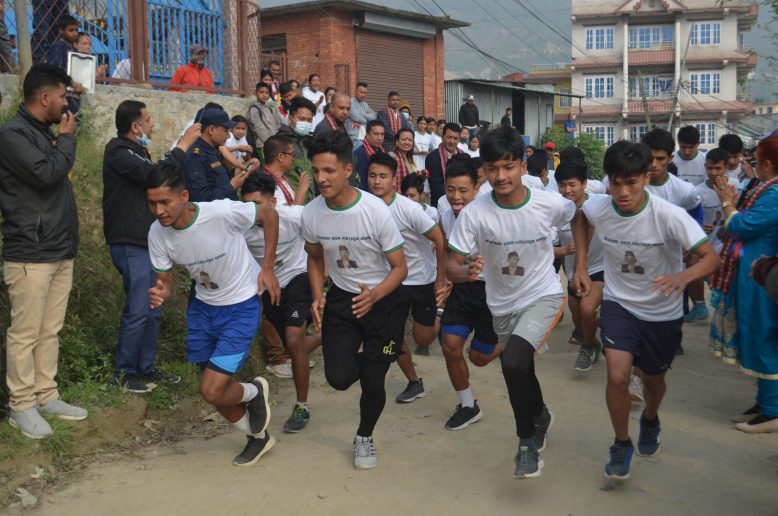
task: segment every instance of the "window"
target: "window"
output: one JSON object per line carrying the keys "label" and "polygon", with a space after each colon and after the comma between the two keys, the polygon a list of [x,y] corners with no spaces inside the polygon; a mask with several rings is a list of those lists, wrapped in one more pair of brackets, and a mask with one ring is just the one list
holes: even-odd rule
{"label": "window", "polygon": [[698,72],[690,74],[691,94],[720,94],[720,88],[721,76],[720,72]]}
{"label": "window", "polygon": [[611,125],[606,125],[604,126],[586,126],[585,131],[589,134],[593,135],[597,139],[603,142],[608,147],[614,143],[615,126]]}
{"label": "window", "polygon": [[614,27],[592,27],[586,29],[586,50],[597,49],[614,49]]}
{"label": "window", "polygon": [[[572,98],[568,96],[559,96],[559,108],[570,108],[572,104]],[[565,95],[572,95],[572,88],[560,88],[559,93]]]}
{"label": "window", "polygon": [[719,45],[721,37],[721,24],[718,22],[699,22],[691,24],[691,37],[690,44],[693,46],[704,46]]}
{"label": "window", "polygon": [[[672,96],[673,92],[673,76],[642,76],[643,88],[647,98],[667,98]],[[630,98],[641,99],[642,95],[637,77],[633,76],[629,78],[629,90]]]}
{"label": "window", "polygon": [[672,25],[666,26],[638,26],[629,28],[629,49],[654,49],[662,47],[673,47],[673,36],[674,30]]}
{"label": "window", "polygon": [[286,52],[287,49],[286,34],[277,34],[275,35],[262,36],[261,41],[261,49],[263,53],[281,54]]}
{"label": "window", "polygon": [[717,142],[716,127],[716,123],[697,123],[693,124],[700,132],[700,143],[704,145],[715,145]]}
{"label": "window", "polygon": [[769,106],[771,107],[767,107],[767,114],[773,114],[773,107]]}
{"label": "window", "polygon": [[599,76],[597,77],[587,77],[585,80],[585,94],[586,98],[612,98],[614,95],[614,76]]}
{"label": "window", "polygon": [[646,134],[648,130],[646,125],[639,125],[637,126],[631,126],[627,129],[629,129],[629,140],[633,142],[638,142]]}

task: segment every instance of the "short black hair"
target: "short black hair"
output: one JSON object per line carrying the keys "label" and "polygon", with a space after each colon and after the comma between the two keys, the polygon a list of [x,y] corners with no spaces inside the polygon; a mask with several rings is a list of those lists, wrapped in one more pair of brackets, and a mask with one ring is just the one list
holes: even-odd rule
{"label": "short black hair", "polygon": [[425,180],[423,176],[419,174],[408,174],[403,180],[401,184],[401,192],[404,196],[410,188],[415,188],[419,193],[423,193],[424,189],[424,182]]}
{"label": "short black hair", "polygon": [[165,160],[158,164],[147,177],[145,183],[146,189],[153,189],[167,187],[173,190],[183,190],[185,187],[185,180],[183,170],[178,164],[170,160]]}
{"label": "short black hair", "polygon": [[532,150],[533,152],[537,151],[537,147],[533,145],[527,145],[525,148],[525,152]]}
{"label": "short black hair", "polygon": [[646,145],[652,150],[657,151],[666,151],[668,155],[672,155],[675,148],[675,143],[672,134],[668,131],[660,128],[656,128],[646,133],[641,139],[641,142]]}
{"label": "short black hair", "polygon": [[294,116],[299,109],[305,108],[309,109],[312,115],[315,115],[317,110],[315,105],[308,99],[301,95],[293,98],[290,103],[289,112],[289,116]]}
{"label": "short black hair", "polygon": [[23,93],[25,102],[29,102],[33,100],[41,90],[48,88],[55,88],[62,84],[67,87],[71,85],[72,81],[71,77],[62,69],[58,67],[46,64],[36,64],[30,70],[24,78],[23,87]]}
{"label": "short black hair", "polygon": [[356,88],[363,87],[367,88],[368,87],[368,83],[363,81],[360,81],[356,83]]}
{"label": "short black hair", "polygon": [[707,162],[709,161],[713,163],[725,162],[729,158],[729,153],[725,150],[721,148],[714,148],[707,152],[705,156],[705,161]]}
{"label": "short black hair", "polygon": [[476,168],[477,169],[482,167],[484,162],[483,161],[483,157],[482,159],[479,155],[478,157],[474,157],[472,158],[474,165]]}
{"label": "short black hair", "polygon": [[725,150],[728,154],[733,155],[743,152],[744,146],[741,138],[734,134],[725,134],[720,137],[719,142],[719,148]]}
{"label": "short black hair", "polygon": [[527,171],[529,175],[534,176],[540,176],[544,170],[546,170],[548,166],[548,156],[544,153],[534,153],[527,158]]}
{"label": "short black hair", "polygon": [[574,160],[585,161],[585,155],[582,150],[574,146],[569,146],[560,152],[559,157],[561,162],[568,160]]}
{"label": "short black hair", "polygon": [[456,123],[452,122],[450,123],[446,123],[445,120],[438,121],[438,125],[440,125],[441,121],[444,125],[443,132],[444,135],[449,130],[457,133],[461,133],[462,129],[460,125]]}
{"label": "short black hair", "polygon": [[224,111],[224,109],[222,105],[214,102],[209,102],[205,104],[205,106],[201,109],[205,110],[212,109],[216,109]]}
{"label": "short black hair", "polygon": [[477,168],[474,163],[472,158],[467,153],[459,153],[452,156],[448,161],[445,172],[445,180],[447,181],[452,178],[463,176],[467,176],[475,187],[478,183],[478,175]]}
{"label": "short black hair", "polygon": [[352,143],[350,138],[345,134],[339,131],[334,131],[323,133],[312,140],[308,147],[308,157],[311,161],[317,154],[330,153],[334,154],[339,162],[346,164],[352,164]]}
{"label": "short black hair", "polygon": [[391,98],[393,96],[398,96],[399,98],[399,92],[395,91],[389,91],[387,95],[387,99]]}
{"label": "short black hair", "polygon": [[588,168],[585,162],[577,159],[569,159],[560,162],[554,172],[554,178],[557,183],[568,180],[577,179],[582,183],[588,180]]}
{"label": "short black hair", "polygon": [[649,169],[652,159],[651,150],[645,143],[632,143],[625,140],[620,140],[609,147],[605,152],[603,164],[603,168],[609,179],[633,177],[645,174]]}
{"label": "short black hair", "polygon": [[265,88],[269,90],[267,91],[271,91],[271,89],[269,85],[266,83],[261,81],[257,83],[255,87],[255,92],[258,92],[260,89]]}
{"label": "short black hair", "polygon": [[281,66],[281,64],[278,60],[272,59],[274,60],[270,60],[267,64],[268,69],[269,71],[269,67],[273,65]]}
{"label": "short black hair", "polygon": [[235,116],[231,117],[231,121],[235,122],[236,124],[238,123],[242,123],[248,125],[248,121],[247,120],[244,116],[240,115],[233,115]]}
{"label": "short black hair", "polygon": [[382,121],[378,120],[379,119],[375,119],[370,121],[369,121],[366,126],[366,133],[368,133],[369,134],[372,128],[378,126],[382,127],[382,128],[386,129],[385,126]]}
{"label": "short black hair", "polygon": [[91,40],[91,37],[89,33],[83,31],[79,31],[77,34],[77,39],[81,39],[80,38],[85,36],[90,38]]}
{"label": "short black hair", "polygon": [[319,74],[315,73],[308,75],[308,83],[310,84],[314,77],[320,77]]}
{"label": "short black hair", "polygon": [[275,161],[281,153],[285,152],[288,148],[293,146],[293,142],[290,137],[282,134],[275,134],[267,139],[264,144],[263,152],[266,163],[271,163]]}
{"label": "short black hair", "polygon": [[291,81],[289,81],[282,83],[279,87],[279,94],[283,95],[288,93],[292,91],[292,88]]}
{"label": "short black hair", "polygon": [[267,68],[260,70],[260,79],[263,77],[272,77],[272,74],[268,68]]}
{"label": "short black hair", "polygon": [[375,164],[387,167],[391,170],[392,176],[396,176],[397,168],[398,164],[396,159],[391,156],[387,153],[383,152],[377,152],[371,156],[368,162],[368,170],[371,164]]}
{"label": "short black hair", "polygon": [[522,161],[524,154],[524,144],[523,139],[518,132],[510,127],[504,126],[496,129],[487,134],[480,143],[480,155],[485,162],[494,162],[504,159]]}
{"label": "short black hair", "polygon": [[76,25],[76,26],[80,25],[80,21],[70,14],[65,14],[60,16],[57,22],[57,26],[60,30],[66,27]]}
{"label": "short black hair", "polygon": [[115,123],[118,135],[124,135],[130,132],[132,124],[141,118],[141,111],[147,107],[143,102],[132,100],[123,100],[116,109],[115,118]]}
{"label": "short black hair", "polygon": [[692,125],[688,125],[680,128],[677,134],[677,140],[679,144],[692,145],[696,145],[700,143],[700,132],[698,128]]}
{"label": "short black hair", "polygon": [[249,174],[241,188],[241,195],[244,195],[257,192],[265,196],[273,197],[276,189],[276,182],[270,175],[264,172],[259,173]]}
{"label": "short black hair", "polygon": [[[437,119],[437,124],[440,125],[446,125],[446,119],[439,119],[438,121]],[[456,125],[458,126],[458,124],[453,124]]]}
{"label": "short black hair", "polygon": [[427,117],[426,120],[428,124],[433,123],[437,124],[437,120],[433,117]]}

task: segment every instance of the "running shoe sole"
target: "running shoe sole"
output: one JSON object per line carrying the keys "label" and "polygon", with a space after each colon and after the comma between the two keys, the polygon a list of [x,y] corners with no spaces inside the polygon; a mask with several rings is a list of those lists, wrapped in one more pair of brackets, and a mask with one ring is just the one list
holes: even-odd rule
{"label": "running shoe sole", "polygon": [[53,434],[53,432],[45,435],[37,435],[31,434],[22,429],[15,420],[9,418],[8,422],[9,422],[10,426],[19,430],[25,436],[32,439],[39,440],[45,439]]}
{"label": "running shoe sole", "polygon": [[234,460],[232,465],[240,467],[251,466],[257,463],[260,459],[263,456],[273,447],[276,442],[275,438],[270,434],[266,445],[260,453],[250,461],[245,463],[236,463]]}
{"label": "running shoe sole", "polygon": [[426,396],[426,392],[422,392],[417,394],[411,398],[406,399],[402,399],[398,397],[396,398],[396,402],[399,403],[410,403],[417,399],[418,399],[422,398]]}
{"label": "running shoe sole", "polygon": [[641,457],[652,457],[656,456],[659,452],[661,446],[657,446],[657,450],[650,454],[641,453],[641,451],[636,446],[635,450],[636,454]]}
{"label": "running shoe sole", "polygon": [[[260,376],[258,376],[251,381],[259,390],[258,395],[246,403],[246,409],[248,412],[250,425],[253,436],[257,437],[263,433],[267,428],[271,417],[269,402],[269,385],[266,379]],[[264,410],[264,421],[257,421],[257,412]]]}
{"label": "running shoe sole", "polygon": [[628,471],[625,475],[621,476],[613,474],[610,474],[606,471],[603,475],[607,478],[619,480],[628,480],[632,477]]}

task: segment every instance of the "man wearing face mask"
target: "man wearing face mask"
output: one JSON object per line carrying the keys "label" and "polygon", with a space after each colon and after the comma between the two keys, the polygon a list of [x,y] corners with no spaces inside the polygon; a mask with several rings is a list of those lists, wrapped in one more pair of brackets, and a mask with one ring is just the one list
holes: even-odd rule
{"label": "man wearing face mask", "polygon": [[[167,89],[171,91],[186,92],[190,90],[181,87],[183,85],[204,88],[214,88],[214,81],[211,72],[204,64],[208,54],[207,48],[200,44],[193,44],[190,48],[190,62],[178,68],[171,79],[170,84],[173,86]],[[203,93],[213,94],[213,91],[206,91]]]}
{"label": "man wearing face mask", "polygon": [[[115,383],[134,393],[145,393],[151,390],[147,383],[177,382],[180,378],[167,375],[155,367],[158,331],[161,309],[150,309],[148,301],[148,289],[155,285],[156,278],[152,269],[147,240],[149,229],[155,219],[147,207],[145,182],[157,167],[148,150],[154,124],[145,103],[126,99],[117,108],[115,116],[117,135],[105,147],[103,169],[104,192],[103,197],[104,233],[114,265],[122,277],[126,298],[123,312],[120,319],[114,375]],[[200,135],[200,124],[196,123],[187,129],[165,161],[182,168],[189,148]]]}
{"label": "man wearing face mask", "polygon": [[411,129],[410,121],[403,116],[399,111],[400,103],[400,97],[398,92],[391,90],[388,94],[388,103],[387,107],[378,111],[376,119],[382,122],[385,128],[385,136],[383,144],[383,148],[387,152],[394,150],[395,144],[395,135],[401,129]]}
{"label": "man wearing face mask", "polygon": [[[293,98],[290,104],[288,118],[288,125],[282,125],[277,134],[287,136],[293,143],[294,161],[294,166],[310,174],[312,173],[310,162],[307,158],[307,147],[310,139],[310,135],[313,130],[313,121],[316,110],[316,106],[308,99],[303,96],[298,96]],[[314,195],[318,195],[318,191],[313,180],[310,187],[311,191]]]}

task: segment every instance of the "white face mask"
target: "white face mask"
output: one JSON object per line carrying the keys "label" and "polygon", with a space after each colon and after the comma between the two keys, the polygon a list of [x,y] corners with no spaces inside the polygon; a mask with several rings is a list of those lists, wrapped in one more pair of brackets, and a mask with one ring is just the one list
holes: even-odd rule
{"label": "white face mask", "polygon": [[410,118],[410,113],[406,112],[401,112],[404,118],[407,120]]}
{"label": "white face mask", "polygon": [[307,121],[296,121],[294,129],[297,134],[301,136],[306,136],[311,133],[312,127],[312,123]]}

